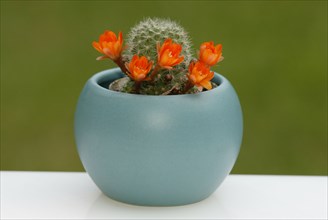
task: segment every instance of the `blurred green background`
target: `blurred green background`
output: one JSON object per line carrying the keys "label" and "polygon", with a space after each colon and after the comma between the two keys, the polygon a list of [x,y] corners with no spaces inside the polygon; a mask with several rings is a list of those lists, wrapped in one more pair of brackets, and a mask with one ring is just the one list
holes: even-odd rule
{"label": "blurred green background", "polygon": [[96,72],[113,67],[111,62],[94,60],[99,55],[90,44],[106,29],[127,33],[130,27],[145,17],[168,17],[181,23],[190,34],[196,50],[201,42],[212,40],[216,43],[222,43],[225,60],[214,70],[224,75],[232,82],[240,97],[244,115],[244,138],[239,158],[232,173],[327,175],[327,1],[135,1],[1,1],[1,170],[36,170],[81,171],[83,168],[78,157],[73,137],[73,117],[78,97],[87,79]]}

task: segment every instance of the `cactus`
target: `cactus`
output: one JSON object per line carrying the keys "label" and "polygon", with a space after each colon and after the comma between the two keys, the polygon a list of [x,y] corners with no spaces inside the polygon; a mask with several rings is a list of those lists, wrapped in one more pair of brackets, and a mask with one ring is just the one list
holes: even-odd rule
{"label": "cactus", "polygon": [[175,22],[168,19],[152,18],[147,18],[137,24],[133,27],[131,29],[126,40],[127,48],[125,51],[125,55],[129,61],[134,54],[145,56],[156,63],[157,59],[156,43],[163,43],[165,39],[170,38],[176,43],[183,45],[183,48],[181,54],[185,57],[184,62],[179,65],[184,67],[188,66],[191,60],[193,55],[191,51],[191,42],[190,38],[184,28]]}
{"label": "cactus", "polygon": [[205,42],[201,45],[199,59],[194,59],[191,50],[191,43],[190,38],[184,28],[172,20],[157,18],[146,18],[131,28],[126,40],[126,46],[123,48],[123,40],[121,32],[117,35],[111,31],[107,31],[99,38],[99,42],[93,42],[94,48],[104,55],[96,59],[101,60],[108,58],[114,61],[128,77],[117,80],[110,85],[109,89],[122,92],[152,95],[161,95],[195,93],[202,91],[203,87],[210,90],[214,85],[209,81],[213,78],[214,73],[210,71],[210,67],[223,59],[222,54],[222,45],[219,44],[215,46],[213,42]]}
{"label": "cactus", "polygon": [[[146,56],[148,59],[153,61],[155,66],[157,62],[157,45],[158,43],[162,44],[167,38],[171,38],[173,42],[182,45],[181,55],[184,56],[184,61],[170,70],[163,69],[158,72],[155,82],[143,82],[139,92],[140,94],[157,95],[164,94],[169,92],[176,93],[184,87],[180,86],[187,82],[186,71],[193,55],[191,51],[191,43],[190,38],[184,28],[175,22],[168,19],[152,18],[148,18],[143,20],[131,28],[131,29],[126,40],[127,47],[124,53],[124,60],[129,61],[131,60],[133,55],[137,54],[140,56]],[[133,83],[126,83],[126,86],[120,90],[124,92],[132,92]]]}

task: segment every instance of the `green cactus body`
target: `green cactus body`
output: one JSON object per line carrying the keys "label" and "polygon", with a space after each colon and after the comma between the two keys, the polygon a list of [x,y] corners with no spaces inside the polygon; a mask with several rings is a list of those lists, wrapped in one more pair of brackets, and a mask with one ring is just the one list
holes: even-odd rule
{"label": "green cactus body", "polygon": [[182,45],[182,51],[181,53],[184,57],[184,62],[179,65],[182,66],[188,66],[191,59],[192,59],[191,46],[191,42],[189,37],[186,31],[180,25],[175,22],[168,19],[151,18],[147,18],[139,23],[133,27],[131,29],[126,40],[127,46],[128,46],[125,52],[126,57],[130,60],[134,54],[138,54],[140,56],[145,56],[156,63],[157,59],[157,53],[156,46],[158,42],[162,44],[167,38],[171,38],[175,43]]}
{"label": "green cactus body", "polygon": [[[187,81],[186,73],[189,64],[192,59],[193,55],[191,51],[191,41],[186,31],[177,23],[168,19],[152,18],[147,18],[137,24],[133,27],[131,29],[126,40],[127,48],[124,52],[124,59],[127,63],[132,59],[133,55],[144,56],[153,61],[155,66],[157,62],[157,45],[158,43],[162,44],[167,38],[171,38],[173,42],[182,45],[181,55],[184,56],[184,61],[176,66],[171,70],[163,69],[160,70],[154,81],[151,82],[143,81],[139,93],[142,94],[152,95],[171,94],[179,94]],[[129,82],[120,90],[124,92],[129,92],[133,91],[134,82]]]}

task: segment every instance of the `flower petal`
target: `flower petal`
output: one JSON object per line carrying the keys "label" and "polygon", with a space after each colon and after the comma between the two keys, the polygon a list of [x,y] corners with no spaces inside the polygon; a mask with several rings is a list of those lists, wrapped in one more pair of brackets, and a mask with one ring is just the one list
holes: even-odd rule
{"label": "flower petal", "polygon": [[105,54],[104,56],[100,56],[95,59],[97,60],[103,60],[110,57],[106,56]]}
{"label": "flower petal", "polygon": [[173,43],[171,38],[167,38],[162,45],[161,47],[160,44],[157,44],[158,61],[158,65],[162,67],[163,68],[171,69],[173,66],[177,65],[183,61],[184,59],[184,57],[180,55],[182,48],[182,46],[178,44]]}
{"label": "flower petal", "polygon": [[153,62],[149,61],[148,60],[145,56],[139,57],[138,55],[134,55],[132,59],[128,65],[127,66],[129,70],[130,74],[128,75],[132,80],[140,82],[140,81],[149,80],[147,77],[147,75],[151,69],[153,64]]}
{"label": "flower petal", "polygon": [[212,42],[205,42],[201,44],[200,49],[199,56],[199,60],[209,66],[212,66],[216,64],[219,60],[222,54],[222,45],[220,44],[214,46],[214,42],[210,41]]}
{"label": "flower petal", "polygon": [[94,42],[93,40],[92,45],[98,52],[103,53],[102,49],[99,43],[95,41]]}
{"label": "flower petal", "polygon": [[206,80],[202,81],[199,83],[200,85],[208,90],[212,89],[212,85],[210,81],[204,81]]}
{"label": "flower petal", "polygon": [[119,32],[118,37],[119,38],[117,38],[115,33],[111,31],[107,30],[102,34],[101,34],[99,38],[99,42],[95,42],[95,40],[92,44],[93,46],[97,51],[106,55],[111,59],[113,60],[117,60],[121,55],[123,48],[123,39],[122,32]]}

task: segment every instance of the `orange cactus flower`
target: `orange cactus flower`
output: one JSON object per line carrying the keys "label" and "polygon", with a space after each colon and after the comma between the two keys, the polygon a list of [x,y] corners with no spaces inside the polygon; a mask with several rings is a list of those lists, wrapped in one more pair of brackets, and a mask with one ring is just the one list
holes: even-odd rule
{"label": "orange cactus flower", "polygon": [[118,37],[118,39],[115,33],[111,31],[105,31],[104,33],[100,35],[99,40],[99,42],[94,41],[92,44],[95,49],[106,56],[97,57],[98,61],[100,59],[109,58],[115,61],[116,60],[121,56],[121,53],[123,49],[123,41],[122,32],[119,32]]}
{"label": "orange cactus flower", "polygon": [[203,87],[207,89],[208,90],[212,89],[212,85],[210,81],[214,76],[214,72],[211,72],[209,67],[205,64],[202,62],[197,61],[196,63],[192,62],[189,67],[189,74],[187,74],[187,76],[192,84],[198,87],[203,88]]}
{"label": "orange cactus flower", "polygon": [[180,55],[182,48],[183,47],[179,44],[172,43],[172,39],[169,38],[165,40],[162,46],[160,46],[159,42],[157,45],[158,61],[158,65],[163,68],[170,69],[172,69],[172,67],[181,63],[184,59],[184,57]]}
{"label": "orange cactus flower", "polygon": [[205,42],[200,45],[199,59],[200,61],[210,66],[212,66],[214,65],[223,59],[222,54],[222,46],[223,45],[219,44],[215,46],[213,42]]}
{"label": "orange cactus flower", "polygon": [[139,57],[138,55],[134,55],[130,63],[126,65],[129,71],[130,72],[129,77],[135,81],[139,82],[141,81],[148,80],[150,79],[146,78],[151,69],[153,64],[152,61],[148,61],[148,59],[144,56]]}

